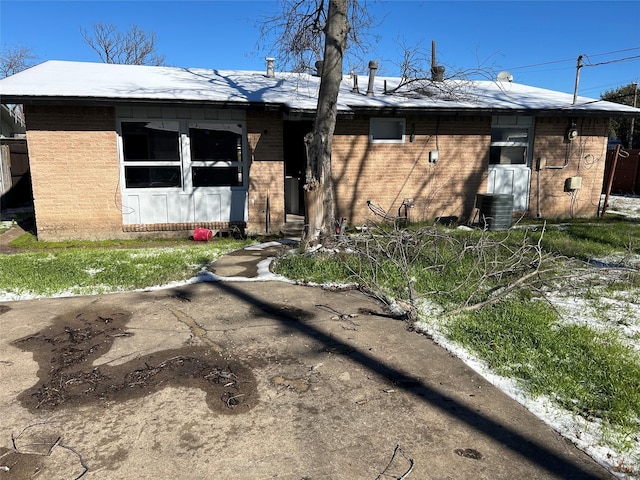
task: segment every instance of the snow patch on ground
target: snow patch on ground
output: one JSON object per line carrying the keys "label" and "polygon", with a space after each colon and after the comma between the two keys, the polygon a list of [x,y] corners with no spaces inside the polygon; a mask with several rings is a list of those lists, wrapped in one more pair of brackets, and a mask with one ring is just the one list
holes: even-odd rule
{"label": "snow patch on ground", "polygon": [[[608,205],[606,213],[617,214],[633,218],[640,218],[640,195],[611,195],[609,198]],[[604,203],[604,194],[602,197],[602,203]]]}

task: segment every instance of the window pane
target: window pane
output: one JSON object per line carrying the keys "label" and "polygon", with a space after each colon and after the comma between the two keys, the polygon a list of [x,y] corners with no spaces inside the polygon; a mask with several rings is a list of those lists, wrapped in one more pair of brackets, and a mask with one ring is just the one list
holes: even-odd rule
{"label": "window pane", "polygon": [[526,129],[504,128],[499,128],[493,127],[491,134],[491,142],[498,142],[521,143],[527,144],[528,140],[528,132]]}
{"label": "window pane", "polygon": [[179,161],[179,136],[177,123],[173,122],[159,122],[125,122],[121,123],[122,131],[124,155],[125,161],[143,161],[148,160]]}
{"label": "window pane", "polygon": [[521,164],[527,164],[527,147],[521,147],[497,146],[492,146],[490,149],[490,164],[497,164],[510,165]]}
{"label": "window pane", "polygon": [[191,127],[189,133],[191,144],[191,157],[192,161],[242,161],[242,135],[233,131]]}
{"label": "window pane", "polygon": [[390,141],[401,142],[403,139],[405,124],[404,119],[391,118],[387,119],[377,118],[372,118],[370,124],[370,137],[371,141]]}
{"label": "window pane", "polygon": [[497,127],[493,126],[491,133],[490,164],[495,164],[508,165],[523,164],[527,163],[528,129],[513,127]]}
{"label": "window pane", "polygon": [[143,188],[166,187],[182,187],[181,175],[181,171],[180,167],[162,166],[145,167],[133,166],[125,166],[125,183],[127,188]]}
{"label": "window pane", "polygon": [[242,186],[242,167],[192,167],[192,181],[194,187],[206,187],[229,186]]}

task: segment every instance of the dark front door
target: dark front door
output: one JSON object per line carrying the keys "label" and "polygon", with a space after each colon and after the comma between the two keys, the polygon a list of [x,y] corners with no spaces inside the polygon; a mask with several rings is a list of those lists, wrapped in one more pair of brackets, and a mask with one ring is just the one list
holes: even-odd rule
{"label": "dark front door", "polygon": [[313,123],[309,121],[285,121],[283,137],[284,149],[285,173],[285,200],[286,214],[297,215],[304,215],[304,193],[303,188],[305,179],[306,163],[306,152],[304,142],[304,136],[311,131],[313,127]]}

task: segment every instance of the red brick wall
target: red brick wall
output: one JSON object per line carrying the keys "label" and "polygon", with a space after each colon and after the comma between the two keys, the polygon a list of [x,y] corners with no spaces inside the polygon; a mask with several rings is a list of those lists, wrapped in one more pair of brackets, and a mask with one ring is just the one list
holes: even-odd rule
{"label": "red brick wall", "polygon": [[[608,121],[604,119],[578,119],[576,126],[579,135],[569,143],[566,139],[566,133],[571,124],[568,118],[543,118],[536,119],[536,127],[530,200],[530,214],[535,217],[547,218],[596,217],[603,183],[604,167],[606,156],[607,134]],[[579,175],[582,179],[582,188],[572,195],[565,191],[565,179]],[[547,167],[538,171],[534,168],[539,157],[545,157]]]}
{"label": "red brick wall", "polygon": [[120,200],[118,156],[114,109],[108,107],[28,106],[24,107],[27,124],[27,136],[38,236],[41,240],[113,238],[118,232],[122,233],[122,214],[119,208]]}
{"label": "red brick wall", "polygon": [[[414,198],[414,206],[410,211],[410,219],[416,221],[445,216],[455,216],[464,221],[472,216],[476,193],[486,191],[486,179],[488,170],[491,116],[463,117],[452,117],[418,116],[406,118],[406,138],[404,144],[382,144],[368,143],[369,117],[359,117],[349,120],[339,120],[333,143],[332,167],[334,179],[337,218],[346,217],[349,223],[357,225],[375,217],[367,206],[367,199],[396,216],[404,198]],[[439,159],[437,163],[429,163],[429,152],[433,150],[438,150]]]}
{"label": "red brick wall", "polygon": [[[260,112],[247,112],[247,129],[249,149],[249,176],[247,229],[249,233],[265,232],[267,227],[267,214],[269,218],[269,232],[276,232],[280,230],[285,220],[284,179],[283,139],[283,125],[281,113]],[[269,208],[267,212],[267,199]]]}

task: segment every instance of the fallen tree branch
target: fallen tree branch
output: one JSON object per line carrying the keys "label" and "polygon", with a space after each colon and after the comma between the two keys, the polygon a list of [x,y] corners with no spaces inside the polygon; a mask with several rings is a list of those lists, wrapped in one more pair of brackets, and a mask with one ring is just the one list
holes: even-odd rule
{"label": "fallen tree branch", "polygon": [[[388,478],[392,478],[396,480],[401,480],[406,479],[413,469],[415,464],[414,460],[405,453],[399,445],[396,445],[395,449],[389,462],[385,469],[376,477],[376,480],[380,480],[384,477]],[[404,459],[410,464],[407,470],[399,476],[392,476],[386,473],[391,467],[399,454]]]}

